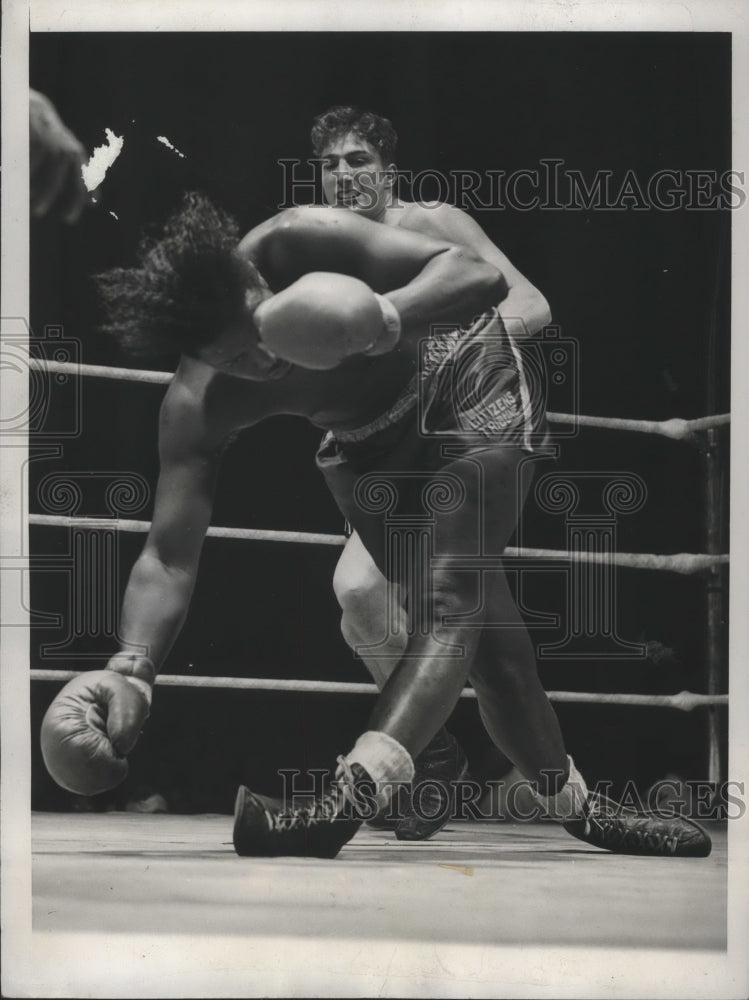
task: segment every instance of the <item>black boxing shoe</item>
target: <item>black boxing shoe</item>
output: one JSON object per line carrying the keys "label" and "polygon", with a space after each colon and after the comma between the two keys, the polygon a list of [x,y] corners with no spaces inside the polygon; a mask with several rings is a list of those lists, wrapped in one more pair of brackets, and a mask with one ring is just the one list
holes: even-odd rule
{"label": "black boxing shoe", "polygon": [[393,794],[387,807],[365,822],[368,828],[380,831],[395,831],[403,818],[410,808],[410,784],[398,788]]}
{"label": "black boxing shoe", "polygon": [[585,814],[580,818],[564,821],[563,826],[570,834],[583,841],[614,853],[647,856],[670,857],[707,857],[711,851],[711,839],[705,830],[693,821],[650,811],[639,811],[617,804],[603,796],[591,795],[586,804]]}
{"label": "black boxing shoe", "polygon": [[414,761],[415,772],[410,795],[406,794],[401,796],[404,807],[403,817],[395,829],[397,840],[416,841],[427,840],[441,830],[452,817],[455,801],[455,783],[464,779],[468,770],[467,759],[456,739],[444,729]]}
{"label": "black boxing shoe", "polygon": [[240,786],[235,802],[233,842],[236,853],[241,856],[262,857],[295,856],[334,859],[343,846],[353,838],[365,818],[374,812],[372,797],[374,786],[366,771],[358,763],[350,766],[342,764],[342,775],[325,794],[299,805],[287,804],[281,799],[256,794],[244,786]]}

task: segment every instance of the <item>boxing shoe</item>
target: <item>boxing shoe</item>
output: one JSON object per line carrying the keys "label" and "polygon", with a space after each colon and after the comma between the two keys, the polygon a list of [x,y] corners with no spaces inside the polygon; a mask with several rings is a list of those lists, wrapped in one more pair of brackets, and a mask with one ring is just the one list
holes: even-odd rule
{"label": "boxing shoe", "polygon": [[573,836],[585,842],[614,853],[634,855],[669,857],[707,857],[711,851],[711,839],[705,830],[694,821],[649,811],[639,811],[620,805],[605,797],[593,794],[588,797],[583,816],[563,822],[564,828]]}
{"label": "boxing shoe", "polygon": [[411,787],[401,787],[394,795],[389,805],[366,824],[371,829],[395,831],[397,839],[412,841],[427,840],[445,826],[452,816],[455,797],[454,782],[462,780],[467,775],[467,760],[461,748],[453,736],[443,728],[414,761],[415,773]]}
{"label": "boxing shoe", "polygon": [[452,817],[455,800],[455,782],[465,779],[468,768],[466,756],[454,737],[444,729],[444,736],[438,735],[414,761],[415,772],[410,795],[402,795],[407,807],[395,830],[397,840],[416,841],[427,840],[441,830]]}
{"label": "boxing shoe", "polygon": [[236,853],[241,856],[263,857],[292,856],[334,859],[343,846],[351,840],[364,821],[376,811],[373,800],[374,784],[364,768],[357,764],[348,765],[343,758],[339,758],[339,776],[326,793],[298,805],[258,794],[241,785],[235,800],[233,842]]}
{"label": "boxing shoe", "polygon": [[393,794],[387,807],[365,822],[368,828],[380,831],[395,831],[403,818],[410,811],[410,787],[400,787]]}

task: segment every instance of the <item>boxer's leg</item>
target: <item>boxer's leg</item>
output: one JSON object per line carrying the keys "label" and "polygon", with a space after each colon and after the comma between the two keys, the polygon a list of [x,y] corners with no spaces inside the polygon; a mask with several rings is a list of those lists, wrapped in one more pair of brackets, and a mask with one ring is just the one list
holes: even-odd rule
{"label": "boxer's leg", "polygon": [[[532,646],[516,609],[517,630],[508,630],[514,641],[493,642],[496,657],[478,660],[481,632],[475,625],[500,620],[515,607],[503,573],[495,574],[492,585],[482,590],[474,573],[456,571],[445,556],[476,553],[476,526],[480,524],[486,543],[479,551],[501,555],[515,526],[523,495],[515,486],[523,452],[495,447],[455,462],[443,469],[457,475],[466,486],[465,500],[454,511],[437,516],[435,565],[422,584],[429,590],[434,611],[434,626],[430,634],[413,636],[405,655],[381,692],[370,720],[370,741],[379,734],[388,747],[393,740],[413,756],[449,714],[469,673],[477,679],[483,719],[501,746],[538,788],[542,803],[551,816],[564,822],[565,829],[583,842],[615,852],[656,856],[706,857],[712,848],[709,835],[693,821],[624,809],[598,795],[589,796],[584,780],[566,753],[558,720],[538,678]],[[375,742],[348,755],[370,774],[380,758]],[[478,491],[465,470],[472,460],[480,462],[482,487]],[[443,643],[461,647],[462,652],[446,657]]]}
{"label": "boxer's leg", "polygon": [[[473,671],[480,688],[482,715],[515,760],[522,761],[524,774],[539,785],[556,815],[567,815],[566,830],[590,844],[620,853],[703,856],[710,852],[710,838],[693,822],[605,808],[593,799],[579,802],[586,786],[567,756],[556,717],[539,682],[530,644],[521,641],[511,653],[507,646],[495,664],[478,660],[482,622],[498,621],[507,608],[500,575],[483,594],[475,572],[461,572],[450,564],[449,556],[476,554],[476,526],[483,528],[486,554],[501,554],[515,526],[521,498],[515,484],[523,452],[495,447],[453,462],[441,470],[457,476],[465,486],[465,499],[453,509],[435,514],[435,557],[430,567],[421,565],[420,587],[431,603],[432,629],[416,629],[409,638],[406,653],[386,681],[370,718],[370,728],[360,736],[351,752],[340,759],[339,784],[308,808],[296,808],[240,790],[235,813],[234,844],[239,854],[311,854],[332,858],[353,835],[372,807],[385,808],[394,783],[410,782],[415,774],[413,761],[452,712],[468,675]],[[353,817],[346,818],[341,799],[352,805]]]}
{"label": "boxer's leg", "polygon": [[[465,489],[465,498],[455,509],[435,514],[435,560],[421,582],[432,608],[433,627],[425,633],[411,636],[405,656],[388,679],[371,715],[370,726],[400,742],[412,756],[418,754],[451,712],[474,663],[480,641],[482,620],[498,620],[490,602],[505,595],[496,585],[483,594],[478,573],[452,568],[449,557],[475,554],[481,536],[484,554],[500,555],[515,527],[524,497],[518,487],[518,471],[525,454],[516,448],[494,447],[451,462],[443,471],[459,478]],[[491,699],[483,711],[494,729],[507,722],[510,737],[503,733],[503,751],[520,765],[529,779],[544,781],[543,770],[566,772],[567,757],[556,717],[537,676],[530,640],[518,648],[522,655],[497,666],[503,678],[483,697]],[[446,656],[446,646],[457,651]],[[459,619],[470,618],[469,625]]]}
{"label": "boxer's leg", "polygon": [[[493,742],[516,764],[522,775],[532,781],[539,781],[542,770],[554,761],[566,771],[563,739],[556,714],[541,684],[537,670],[534,648],[524,622],[518,610],[503,571],[499,570],[485,576],[484,583],[488,617],[491,621],[506,623],[500,628],[487,628],[482,633],[480,644],[469,674],[470,681],[476,692],[482,721]],[[539,787],[545,792],[548,783],[545,779]]]}
{"label": "boxer's leg", "polygon": [[356,532],[348,540],[334,572],[333,589],[342,611],[341,631],[347,644],[360,658],[380,689],[404,652],[407,644],[407,616],[403,607],[399,588],[396,583],[389,583],[378,568]]}
{"label": "boxer's leg", "polygon": [[[398,584],[389,582],[379,569],[355,531],[349,538],[337,563],[333,579],[333,589],[342,611],[341,632],[349,647],[360,657],[380,690],[406,649],[408,639],[408,622]],[[512,768],[513,762],[499,750],[496,737],[488,738],[486,733],[479,733],[475,741],[481,752],[490,760],[489,770],[493,777],[504,775]],[[494,636],[492,630],[483,637],[480,649]],[[487,650],[487,656],[494,656],[493,650]]]}
{"label": "boxer's leg", "polygon": [[[408,640],[408,618],[403,605],[399,584],[386,580],[355,531],[348,540],[334,572],[333,588],[342,610],[341,632],[349,647],[360,657],[379,688],[383,687],[406,648]],[[370,821],[371,828],[396,830],[399,839],[426,840],[439,831],[452,816],[454,798],[453,783],[465,776],[467,769],[466,755],[453,736],[442,726],[414,762],[416,770],[412,793],[407,789],[392,799],[388,809]],[[501,770],[501,756],[493,763]],[[503,773],[512,766],[508,763]]]}

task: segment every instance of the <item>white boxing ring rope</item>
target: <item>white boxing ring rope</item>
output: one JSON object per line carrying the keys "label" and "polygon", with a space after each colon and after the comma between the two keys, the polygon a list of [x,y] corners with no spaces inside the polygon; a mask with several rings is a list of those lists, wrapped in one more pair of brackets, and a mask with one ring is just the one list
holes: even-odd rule
{"label": "white boxing ring rope", "polygon": [[[158,675],[155,683],[160,686],[177,687],[191,687],[238,690],[251,690],[360,695],[375,695],[378,691],[377,685],[370,683],[335,682],[317,680],[296,680],[265,678],[235,678],[188,675]],[[705,705],[727,705],[728,695],[702,695],[684,690],[677,694],[667,695],[624,694],[586,692],[552,691],[546,692],[549,699],[557,702],[599,704],[619,704],[670,708],[686,711]],[[82,671],[32,669],[32,678],[37,681],[58,682],[68,681],[79,675]],[[460,698],[476,699],[476,692],[471,688],[465,688],[461,693]]]}
{"label": "white boxing ring rope", "polygon": [[[720,414],[689,420],[674,418],[664,421],[655,421],[576,415],[548,412],[547,419],[553,423],[656,434],[675,440],[691,440],[695,433],[730,424],[730,414]],[[174,376],[169,372],[116,368],[107,366],[69,363],[30,357],[29,364],[31,369],[43,372],[86,376],[155,384],[169,384]]]}
{"label": "white boxing ring rope", "polygon": [[[504,551],[504,557],[601,564],[631,568],[669,571],[685,575],[695,574],[729,562],[728,554],[710,555],[683,553],[660,555],[649,553],[594,553],[522,547],[518,548],[508,546]],[[207,532],[208,537],[245,541],[266,541],[337,546],[345,545],[346,537],[341,535],[307,532],[210,526]],[[133,533],[146,533],[150,528],[150,522],[142,520],[93,518],[57,515],[29,514],[28,521],[32,526],[69,527],[76,526],[92,530],[114,527],[121,531]]]}
{"label": "white boxing ring rope", "polygon": [[[504,557],[589,563],[596,562],[628,568],[664,571],[688,575],[706,572],[714,574],[729,561],[729,555],[718,552],[707,554],[678,553],[669,555],[646,553],[587,553],[544,549],[507,547]],[[375,695],[378,689],[375,684],[308,680],[216,677],[185,675],[159,675],[155,681],[159,686],[245,690]],[[595,428],[652,434],[695,443],[700,432],[711,432],[730,423],[730,413],[689,420],[679,418],[657,421],[547,413],[548,422]],[[549,699],[559,703],[612,704],[666,708],[689,711],[699,707],[713,708],[728,705],[728,696],[711,691],[708,695],[686,691],[664,695],[555,691],[547,692]],[[172,373],[69,363],[29,357],[29,367],[36,371],[76,376],[86,376],[164,385],[172,381]],[[342,546],[346,543],[346,536],[320,533],[211,526],[206,533],[210,537],[247,541],[264,541]],[[76,526],[89,530],[114,527],[124,532],[147,532],[151,525],[148,521],[29,514],[28,521],[31,526],[58,527]],[[79,671],[37,669],[30,670],[31,681],[64,682],[78,675]],[[719,769],[717,724],[710,728],[709,778],[716,781]],[[709,664],[709,688],[714,688],[716,663]],[[475,692],[468,687],[461,692],[461,698],[475,698]]]}

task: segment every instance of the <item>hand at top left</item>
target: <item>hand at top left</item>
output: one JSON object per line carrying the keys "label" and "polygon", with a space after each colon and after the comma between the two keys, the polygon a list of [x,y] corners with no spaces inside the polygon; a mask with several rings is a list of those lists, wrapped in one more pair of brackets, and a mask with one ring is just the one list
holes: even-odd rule
{"label": "hand at top left", "polygon": [[31,90],[29,99],[30,165],[31,214],[37,218],[50,215],[67,223],[73,223],[78,220],[89,196],[82,175],[82,167],[87,158],[85,149],[72,132],[64,125],[51,101],[41,93]]}

